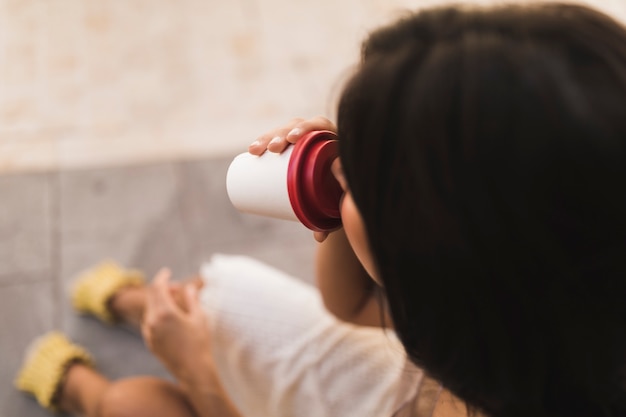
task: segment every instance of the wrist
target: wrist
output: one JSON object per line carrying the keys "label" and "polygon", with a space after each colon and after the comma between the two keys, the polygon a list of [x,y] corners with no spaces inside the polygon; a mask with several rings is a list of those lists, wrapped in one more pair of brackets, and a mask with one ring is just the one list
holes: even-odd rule
{"label": "wrist", "polygon": [[180,389],[186,394],[188,398],[193,399],[202,398],[206,400],[211,400],[211,403],[216,404],[216,402],[225,401],[228,397],[225,389],[222,384],[215,367],[210,369],[206,368],[204,373],[200,376],[178,380]]}
{"label": "wrist", "polygon": [[178,367],[173,373],[181,387],[187,387],[192,388],[196,387],[210,386],[215,383],[216,380],[219,380],[216,365],[212,357],[209,353],[198,355],[189,355],[190,360],[183,365]]}
{"label": "wrist", "polygon": [[199,417],[211,416],[236,417],[242,417],[237,408],[231,400],[220,380],[215,363],[211,360],[205,361],[197,365],[197,371],[192,372],[188,372],[185,376],[178,380],[180,388],[188,399]]}

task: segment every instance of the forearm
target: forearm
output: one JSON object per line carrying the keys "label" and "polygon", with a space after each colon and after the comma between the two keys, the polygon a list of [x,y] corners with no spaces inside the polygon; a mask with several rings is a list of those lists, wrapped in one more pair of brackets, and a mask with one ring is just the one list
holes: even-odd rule
{"label": "forearm", "polygon": [[198,365],[193,371],[194,375],[189,374],[178,378],[179,384],[181,388],[186,395],[198,417],[242,417],[223,387],[216,371],[215,365],[208,359]]}
{"label": "forearm", "polygon": [[381,309],[378,301],[376,284],[366,272],[352,250],[343,229],[331,233],[318,247],[317,260],[317,284],[322,296],[325,305],[328,310],[340,319],[357,324],[377,326],[381,325]]}

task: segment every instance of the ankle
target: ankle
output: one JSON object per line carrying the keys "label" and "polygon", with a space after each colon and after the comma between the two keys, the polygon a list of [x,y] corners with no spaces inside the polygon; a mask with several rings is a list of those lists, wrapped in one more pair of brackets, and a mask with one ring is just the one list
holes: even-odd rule
{"label": "ankle", "polygon": [[107,308],[112,315],[118,320],[124,321],[133,324],[140,324],[142,319],[145,306],[145,299],[146,295],[144,286],[127,286],[121,288],[113,294],[107,302]]}
{"label": "ankle", "polygon": [[84,408],[80,399],[80,386],[85,383],[88,378],[88,374],[93,373],[93,370],[89,367],[80,362],[75,362],[69,365],[64,378],[58,389],[58,392],[55,394],[56,398],[54,402],[62,412],[73,414],[84,414]]}

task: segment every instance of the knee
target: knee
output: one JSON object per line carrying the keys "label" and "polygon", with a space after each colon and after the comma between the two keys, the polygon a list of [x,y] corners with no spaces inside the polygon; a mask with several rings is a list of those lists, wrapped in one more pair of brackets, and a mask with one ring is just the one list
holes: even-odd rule
{"label": "knee", "polygon": [[162,416],[183,417],[193,417],[194,413],[185,395],[173,384],[161,379],[150,377],[139,377],[121,380],[111,384],[102,397],[98,409],[97,417],[141,417],[145,416],[154,417]]}
{"label": "knee", "polygon": [[97,417],[130,417],[134,415],[133,413],[137,399],[137,388],[134,380],[122,380],[112,384],[105,392],[102,396],[98,405],[97,413]]}

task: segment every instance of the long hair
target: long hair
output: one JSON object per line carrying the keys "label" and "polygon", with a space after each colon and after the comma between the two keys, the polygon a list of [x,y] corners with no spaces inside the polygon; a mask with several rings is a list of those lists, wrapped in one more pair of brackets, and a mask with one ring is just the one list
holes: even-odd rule
{"label": "long hair", "polygon": [[342,162],[353,197],[363,217],[369,241],[385,291],[395,328],[410,358],[472,407],[493,416],[626,416],[624,377],[626,350],[626,44],[626,30],[612,18],[584,6],[560,4],[469,9],[449,7],[420,11],[374,33],[364,42],[362,62],[342,93],[338,111],[338,127]]}

